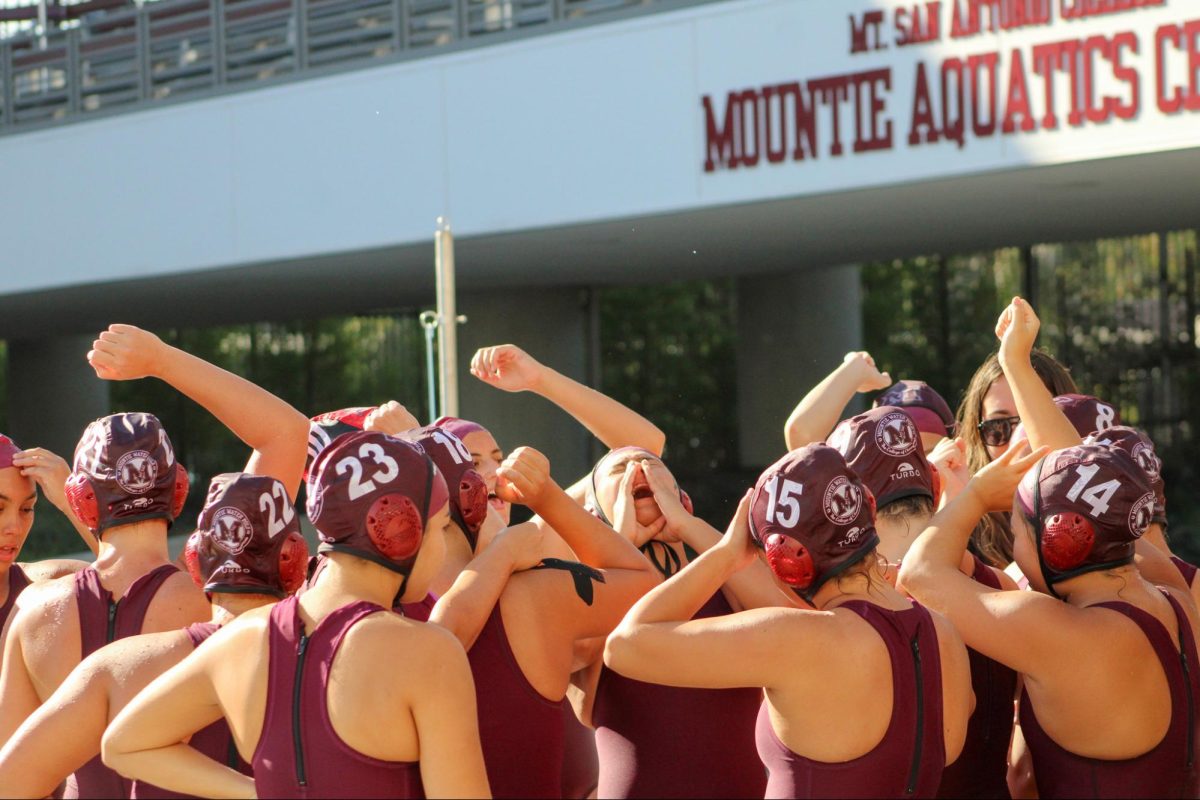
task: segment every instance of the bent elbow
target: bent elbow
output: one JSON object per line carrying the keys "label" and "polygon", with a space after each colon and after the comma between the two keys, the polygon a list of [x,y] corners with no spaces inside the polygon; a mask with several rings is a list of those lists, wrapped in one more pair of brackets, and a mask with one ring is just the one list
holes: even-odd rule
{"label": "bent elbow", "polygon": [[636,649],[631,637],[635,636],[628,627],[621,625],[606,638],[603,654],[603,665],[623,675],[632,659],[632,652]]}
{"label": "bent elbow", "polygon": [[100,754],[104,765],[127,778],[133,777],[129,774],[127,767],[129,752],[124,743],[121,727],[110,726],[102,737]]}
{"label": "bent elbow", "polygon": [[649,437],[646,444],[646,449],[651,452],[660,457],[664,454],[666,439],[666,434],[656,426],[651,424],[652,433]]}

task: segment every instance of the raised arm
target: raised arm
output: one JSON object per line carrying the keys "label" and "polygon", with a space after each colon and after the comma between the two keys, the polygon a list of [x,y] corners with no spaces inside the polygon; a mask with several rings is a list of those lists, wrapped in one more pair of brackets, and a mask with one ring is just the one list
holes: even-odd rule
{"label": "raised arm", "polygon": [[776,687],[781,675],[796,668],[797,636],[813,637],[804,647],[827,647],[830,643],[823,638],[834,633],[831,615],[783,608],[761,608],[721,617],[690,620],[704,602],[738,571],[757,558],[747,532],[748,497],[743,500],[726,536],[671,579],[651,590],[635,604],[605,642],[604,663],[617,672],[634,679],[667,685],[699,688]]}
{"label": "raised arm", "polygon": [[87,358],[100,378],[111,380],[129,380],[156,376],[207,409],[253,450],[245,471],[275,477],[282,482],[293,500],[299,486],[306,458],[309,429],[309,420],[286,402],[247,380],[165,343],[153,334],[130,325],[114,324],[95,341]]}
{"label": "raised arm", "polygon": [[466,651],[472,647],[513,573],[532,568],[542,559],[544,547],[542,530],[530,521],[507,529],[492,538],[488,543],[463,569],[447,592],[439,598],[432,611],[429,620],[451,632]]}
{"label": "raised arm", "polygon": [[582,424],[607,447],[637,446],[661,456],[665,443],[665,435],[651,422],[619,402],[544,365],[515,345],[506,344],[478,349],[471,361],[471,374],[489,385],[509,392],[532,391],[560,407]]}
{"label": "raised arm", "polygon": [[[689,513],[682,504],[673,480],[664,465],[647,459],[641,465],[665,521],[665,528],[670,534],[679,538],[698,553],[706,552],[721,542],[723,535],[705,521]],[[756,558],[749,561],[745,567],[734,572],[721,588],[734,611],[770,607],[799,607],[776,584],[769,569],[762,560]]]}
{"label": "raised arm", "polygon": [[808,444],[824,441],[839,421],[844,409],[856,393],[884,389],[891,385],[892,381],[887,372],[879,372],[872,357],[865,351],[849,352],[841,364],[823,380],[809,391],[789,416],[784,429],[785,442],[789,451]]}
{"label": "raised arm", "polygon": [[1053,397],[1033,368],[1030,355],[1040,328],[1040,321],[1030,305],[1020,297],[1015,298],[1001,314],[996,324],[996,335],[1000,339],[999,362],[1012,390],[1019,415],[1032,447],[1048,446],[1052,451],[1081,444],[1081,437],[1062,411],[1053,401]]}
{"label": "raised arm", "polygon": [[528,447],[520,447],[508,456],[497,472],[496,494],[506,501],[527,505],[567,543],[582,562],[597,569],[616,569],[650,573],[653,568],[637,549],[627,540],[571,499],[550,476],[548,460],[540,453]]}
{"label": "raised arm", "polygon": [[899,581],[902,588],[921,603],[942,613],[951,621],[969,647],[1020,672],[1036,676],[1043,665],[1061,657],[1062,648],[1070,646],[1069,638],[1077,629],[1078,609],[1035,591],[994,591],[964,574],[957,568],[975,524],[986,512],[1011,507],[1017,485],[1024,473],[1046,454],[1045,448],[1023,456],[1024,447],[1010,450],[978,472],[958,498],[936,514],[925,531],[916,539],[901,565]]}
{"label": "raised arm", "polygon": [[13,459],[13,465],[19,468],[22,475],[34,480],[47,500],[64,514],[84,543],[94,555],[98,555],[98,540],[87,527],[78,520],[66,499],[65,484],[71,472],[71,468],[63,458],[44,448],[29,448],[15,455]]}

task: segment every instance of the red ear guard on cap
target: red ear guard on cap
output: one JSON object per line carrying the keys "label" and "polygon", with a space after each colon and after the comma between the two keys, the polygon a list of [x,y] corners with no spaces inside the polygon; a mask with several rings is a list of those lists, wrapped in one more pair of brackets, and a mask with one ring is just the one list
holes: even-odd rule
{"label": "red ear guard on cap", "polygon": [[190,488],[190,481],[187,470],[182,465],[176,462],[175,467],[175,481],[170,513],[173,519],[178,517],[182,513]]}
{"label": "red ear guard on cap", "polygon": [[461,515],[463,523],[471,534],[477,534],[487,516],[488,504],[488,493],[486,482],[476,470],[472,469],[463,473],[459,480],[457,509]]}
{"label": "red ear guard on cap", "polygon": [[199,549],[202,545],[202,532],[196,531],[191,534],[185,544],[184,551],[184,558],[188,573],[197,587],[202,589],[207,579],[201,573]]}
{"label": "red ear guard on cap", "polygon": [[287,535],[280,552],[279,559],[279,571],[280,579],[284,592],[290,595],[295,593],[305,582],[307,575],[309,552],[306,540],[298,532],[292,532]]}
{"label": "red ear guard on cap", "polygon": [[936,511],[941,501],[943,489],[942,481],[939,470],[931,461],[928,465],[930,470],[933,495],[933,506]]}
{"label": "red ear guard on cap", "polygon": [[1055,514],[1046,518],[1042,523],[1041,549],[1043,558],[1047,564],[1057,571],[1064,571],[1072,569],[1083,563],[1090,553],[1095,540],[1095,529],[1091,521],[1077,514]]}
{"label": "red ear guard on cap", "polygon": [[77,519],[94,534],[99,530],[99,508],[95,492],[87,476],[78,472],[73,472],[66,481],[65,492],[68,503]]}
{"label": "red ear guard on cap", "polygon": [[817,573],[813,558],[807,549],[798,541],[782,534],[770,534],[765,538],[764,547],[768,563],[772,571],[782,582],[796,589],[807,589],[812,583]]}
{"label": "red ear guard on cap", "polygon": [[375,547],[387,558],[398,561],[413,557],[420,548],[424,531],[424,526],[421,513],[411,499],[404,495],[395,493],[382,496],[375,500],[368,511],[365,522],[367,533]]}

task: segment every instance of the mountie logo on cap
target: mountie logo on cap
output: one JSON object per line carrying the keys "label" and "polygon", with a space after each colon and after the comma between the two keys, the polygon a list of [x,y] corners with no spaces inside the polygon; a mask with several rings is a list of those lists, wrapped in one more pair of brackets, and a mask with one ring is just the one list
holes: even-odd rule
{"label": "mountie logo on cap", "polygon": [[902,457],[910,454],[917,449],[919,438],[916,427],[908,413],[897,411],[888,414],[882,418],[876,426],[875,435],[875,441],[880,450],[893,457]]}
{"label": "mountie logo on cap", "polygon": [[1135,538],[1140,538],[1152,522],[1154,506],[1154,493],[1147,493],[1138,500],[1131,509],[1129,516],[1129,523],[1130,531]]}
{"label": "mountie logo on cap", "polygon": [[225,506],[214,512],[212,519],[212,528],[214,541],[227,552],[233,555],[241,554],[253,536],[253,527],[248,517],[241,509]]}
{"label": "mountie logo on cap", "polygon": [[826,516],[833,524],[844,525],[849,523],[857,517],[862,506],[863,496],[860,487],[852,483],[844,476],[838,476],[829,483],[823,497],[823,509]]}
{"label": "mountie logo on cap", "polygon": [[144,450],[135,450],[124,454],[118,460],[115,470],[117,483],[122,489],[130,494],[144,494],[153,489],[158,475],[158,464],[154,457],[148,452]]}
{"label": "mountie logo on cap", "polygon": [[1140,442],[1134,446],[1131,454],[1135,462],[1153,479],[1159,476],[1161,469],[1161,464],[1153,448],[1144,442]]}

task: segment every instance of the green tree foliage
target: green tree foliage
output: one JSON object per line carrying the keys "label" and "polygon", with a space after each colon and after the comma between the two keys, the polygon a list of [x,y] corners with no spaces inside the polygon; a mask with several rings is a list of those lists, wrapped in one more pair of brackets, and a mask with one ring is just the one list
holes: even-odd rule
{"label": "green tree foliage", "polygon": [[1016,249],[947,257],[926,257],[869,264],[863,267],[865,344],[881,366],[896,376],[927,380],[956,405],[976,368],[996,346],[991,327],[1013,294],[1024,292],[1035,305],[1043,324],[1040,344],[1069,366],[1082,392],[1096,395],[1115,405],[1125,423],[1144,428],[1153,438],[1164,461],[1175,545],[1194,555],[1200,555],[1200,541],[1185,533],[1200,524],[1200,505],[1188,490],[1200,477],[1197,461],[1200,424],[1200,355],[1195,340],[1197,321],[1197,234],[1192,231],[1087,242],[1039,245],[1030,250],[1038,269],[1036,285],[1024,287],[1022,254]]}

